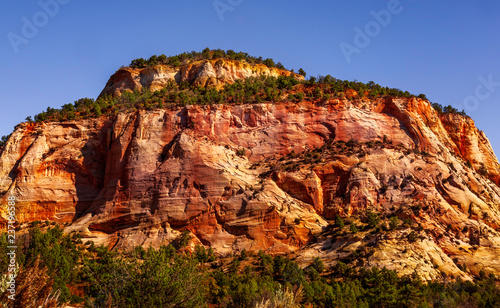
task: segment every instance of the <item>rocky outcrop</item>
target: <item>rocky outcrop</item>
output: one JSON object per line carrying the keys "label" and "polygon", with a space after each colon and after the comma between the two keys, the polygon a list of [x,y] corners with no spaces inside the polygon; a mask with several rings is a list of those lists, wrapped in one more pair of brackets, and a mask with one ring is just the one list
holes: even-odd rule
{"label": "rocky outcrop", "polygon": [[[457,116],[440,116],[425,100],[384,98],[373,99],[360,98],[242,105],[193,106],[123,113],[113,117],[64,122],[20,124],[8,141],[0,157],[0,191],[5,199],[14,194],[17,200],[17,217],[20,223],[38,220],[52,220],[64,224],[67,232],[78,232],[100,244],[106,244],[117,249],[127,249],[137,245],[157,247],[170,242],[186,229],[193,234],[193,242],[214,247],[218,253],[263,249],[274,253],[298,251],[300,260],[305,262],[318,255],[332,262],[343,260],[358,266],[385,266],[403,273],[417,273],[425,279],[437,279],[452,275],[467,279],[481,270],[500,274],[500,262],[495,258],[500,248],[500,189],[498,185],[499,164],[487,139],[468,118]],[[205,61],[192,64],[174,72],[167,68],[121,69],[111,79],[103,93],[118,94],[127,89],[146,87],[154,91],[175,78],[205,85],[262,73],[244,63],[243,69],[233,70],[230,62]],[[351,233],[347,227],[334,236],[330,233],[331,221],[338,215],[360,227],[360,233]],[[364,230],[368,213],[376,213],[380,220],[378,228]],[[2,207],[0,214],[0,225],[5,229],[7,214]],[[391,217],[397,217],[395,225],[387,226]],[[281,73],[269,68],[268,74]]]}
{"label": "rocky outcrop", "polygon": [[461,156],[464,159],[470,162],[476,170],[480,170],[494,181],[498,185],[500,185],[500,166],[486,135],[481,131],[476,128],[474,122],[471,118],[449,113],[441,116],[441,120],[451,138],[456,146],[456,154]]}
{"label": "rocky outcrop", "polygon": [[122,67],[112,76],[99,96],[108,95],[115,96],[120,94],[124,91],[130,91],[147,89],[153,92],[164,88],[168,86],[170,82],[174,82],[178,83],[185,82],[199,86],[206,87],[212,86],[216,88],[221,88],[224,84],[231,83],[237,80],[252,77],[258,77],[262,75],[275,77],[292,75],[299,79],[304,79],[304,77],[286,70],[268,67],[262,64],[258,64],[252,65],[245,62],[217,59],[219,60],[201,60],[192,62],[183,66],[175,67],[164,65],[157,65],[153,67],[140,68]]}

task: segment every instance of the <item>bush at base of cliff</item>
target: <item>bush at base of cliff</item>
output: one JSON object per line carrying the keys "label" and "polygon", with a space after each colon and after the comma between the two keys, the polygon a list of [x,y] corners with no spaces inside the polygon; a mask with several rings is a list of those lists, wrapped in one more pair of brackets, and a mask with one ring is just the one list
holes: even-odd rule
{"label": "bush at base of cliff", "polygon": [[[54,303],[58,295],[60,304],[70,301],[79,302],[78,297],[86,297],[86,307],[207,307],[290,307],[302,305],[308,307],[500,307],[500,289],[496,286],[497,278],[482,271],[475,282],[458,280],[450,283],[433,282],[424,283],[416,276],[399,277],[395,271],[376,268],[355,268],[341,262],[328,268],[317,258],[304,270],[295,262],[283,256],[272,256],[260,251],[257,256],[251,253],[213,259],[213,252],[198,246],[192,254],[182,249],[176,250],[173,245],[145,249],[139,247],[129,252],[113,252],[103,246],[96,247],[89,243],[83,244],[77,236],[65,236],[58,227],[43,232],[38,229],[32,230],[25,243],[17,243],[26,253],[24,260],[19,254],[21,271],[19,286],[23,285],[22,281],[32,282],[33,273],[38,273],[42,280],[31,284],[29,294],[38,294],[39,299],[49,299]],[[5,235],[1,235],[0,253],[4,256],[6,247]],[[6,268],[2,262],[2,272]]]}
{"label": "bush at base of cliff", "polygon": [[89,261],[84,268],[85,281],[89,281],[87,306],[94,307],[143,307],[204,307],[206,290],[206,276],[197,269],[198,263],[196,259],[171,254],[165,246],[161,250],[148,249],[144,255],[144,260],[125,260],[108,251],[102,251],[98,260]]}

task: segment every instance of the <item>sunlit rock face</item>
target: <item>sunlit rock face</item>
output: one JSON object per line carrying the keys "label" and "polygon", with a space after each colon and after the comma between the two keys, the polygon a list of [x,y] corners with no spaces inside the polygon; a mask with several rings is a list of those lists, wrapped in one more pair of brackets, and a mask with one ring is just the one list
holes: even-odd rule
{"label": "sunlit rock face", "polygon": [[292,75],[299,79],[304,79],[303,76],[284,70],[259,64],[252,65],[244,62],[229,60],[217,59],[219,60],[205,60],[195,61],[188,64],[177,67],[165,65],[157,65],[153,67],[139,68],[123,67],[113,74],[106,85],[101,94],[114,96],[119,95],[125,91],[132,91],[136,90],[147,89],[153,92],[165,88],[171,82],[188,82],[195,85],[204,87],[213,86],[220,89],[224,84],[232,83],[239,79],[244,79],[250,77],[258,77],[262,75],[275,77]]}
{"label": "sunlit rock face", "polygon": [[[75,231],[102,244],[122,250],[141,245],[157,247],[170,242],[186,229],[193,234],[193,244],[209,245],[219,253],[262,249],[274,253],[295,252],[302,262],[321,255],[328,263],[343,260],[355,253],[359,256],[351,260],[355,266],[385,266],[405,274],[418,273],[423,279],[439,279],[443,273],[468,279],[482,270],[500,275],[500,214],[499,165],[488,140],[469,118],[457,115],[439,115],[425,100],[384,98],[373,99],[359,98],[238,105],[189,106],[159,110],[130,112],[111,117],[74,121],[19,125],[0,155],[0,191],[5,205],[8,196],[15,195],[17,199],[17,218],[22,223],[38,220],[56,221],[64,224],[67,232]],[[119,95],[122,91],[145,87],[155,90],[163,87],[168,80],[187,80],[205,85],[252,76],[254,67],[227,62],[201,61],[175,71],[168,68],[122,69],[112,76],[103,93]],[[365,217],[367,212],[377,213],[381,217],[399,216],[400,226],[392,230],[382,227],[378,233],[367,231],[344,234],[336,239],[328,235],[328,225],[339,215],[345,219]],[[280,74],[285,71],[263,68],[255,73]],[[7,212],[1,208],[0,226],[6,228]],[[405,219],[410,222],[406,228],[401,225]]]}

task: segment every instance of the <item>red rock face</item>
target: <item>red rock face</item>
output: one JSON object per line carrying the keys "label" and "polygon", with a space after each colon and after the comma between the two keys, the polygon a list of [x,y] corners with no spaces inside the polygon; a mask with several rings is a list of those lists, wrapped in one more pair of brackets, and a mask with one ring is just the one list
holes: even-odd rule
{"label": "red rock face", "polygon": [[483,165],[490,179],[491,179],[498,185],[500,185],[500,166],[488,140],[484,133],[476,128],[473,120],[472,119],[455,114],[444,114],[441,118],[442,122],[451,138],[457,147],[456,154],[461,156],[464,159],[470,162],[476,170],[480,170]]}
{"label": "red rock face", "polygon": [[[436,278],[440,273],[435,268],[417,267],[427,262],[442,264],[445,272],[468,277],[450,260],[458,258],[474,272],[486,267],[491,272],[500,273],[500,264],[494,257],[500,248],[498,162],[485,135],[477,130],[470,119],[457,116],[439,116],[427,102],[419,99],[369,99],[287,102],[273,104],[192,106],[175,109],[124,113],[114,117],[59,123],[21,124],[12,135],[0,157],[0,193],[17,196],[18,221],[50,220],[66,223],[66,230],[80,232],[98,242],[125,249],[138,245],[157,246],[168,243],[183,230],[192,231],[196,242],[211,246],[221,253],[244,249],[253,250],[266,249],[271,252],[287,252],[304,249],[302,256],[314,256],[325,250],[316,246],[303,247],[325,229],[330,218],[360,215],[369,211],[409,218],[423,228],[419,231],[426,244],[407,244],[413,258],[399,256],[394,247],[406,242],[407,233],[378,238],[379,248],[365,261],[371,264],[386,263],[401,271],[415,270],[427,278]],[[107,86],[107,93],[133,88],[137,81],[126,68],[117,72]],[[195,78],[194,69],[183,68],[182,78]],[[488,169],[487,177],[477,174],[482,162]],[[417,205],[424,209],[417,215],[408,207]],[[0,224],[5,228],[6,214],[2,208]],[[338,260],[340,246],[333,245]],[[229,75],[239,77],[242,72],[237,70]],[[468,168],[465,161],[471,161],[475,169]],[[383,258],[398,258],[398,263]],[[361,235],[356,245],[365,240]],[[159,81],[155,76],[150,83]]]}

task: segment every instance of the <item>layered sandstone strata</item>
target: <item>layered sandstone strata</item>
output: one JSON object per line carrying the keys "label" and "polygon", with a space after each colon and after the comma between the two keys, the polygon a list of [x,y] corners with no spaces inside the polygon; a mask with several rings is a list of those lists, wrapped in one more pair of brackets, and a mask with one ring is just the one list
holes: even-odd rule
{"label": "layered sandstone strata", "polygon": [[[13,194],[17,199],[17,218],[22,223],[38,220],[49,220],[64,223],[68,232],[76,232],[112,247],[127,249],[136,245],[157,246],[168,243],[186,229],[193,234],[193,243],[213,246],[218,253],[262,249],[277,253],[299,251],[298,257],[305,262],[317,254],[332,262],[354,256],[351,260],[357,266],[384,266],[409,274],[415,272],[427,279],[441,278],[443,273],[468,278],[482,270],[500,274],[500,263],[496,257],[500,251],[500,212],[499,165],[488,140],[469,118],[457,115],[438,115],[428,102],[420,99],[364,98],[350,100],[342,99],[239,105],[192,106],[158,110],[129,112],[110,117],[73,121],[18,125],[0,156],[0,190],[4,199]],[[377,234],[367,230],[354,234],[344,231],[334,237],[329,235],[329,222],[339,215],[347,219],[355,217],[360,225],[367,212],[375,212],[381,217],[396,217],[410,222],[391,230],[382,226]],[[123,69],[113,76],[103,93],[113,93],[145,85],[152,89],[163,86],[161,78],[120,78],[121,74],[130,74],[132,69]],[[209,73],[208,62],[192,64],[193,73],[176,72],[188,80],[201,82],[199,70]],[[224,76],[225,79],[247,77],[244,69]],[[6,213],[2,208],[0,224],[5,229]]]}

